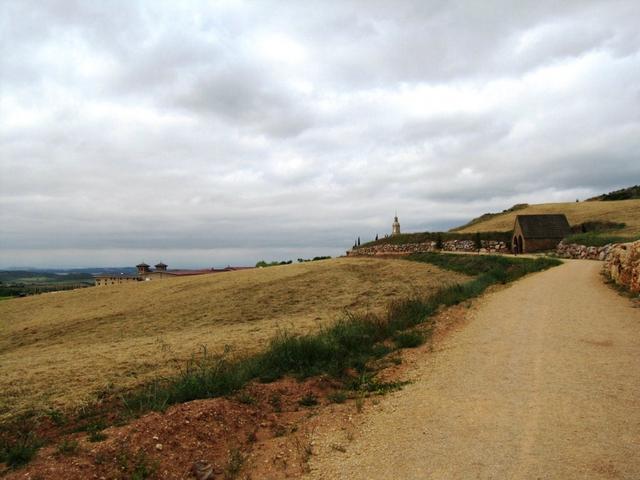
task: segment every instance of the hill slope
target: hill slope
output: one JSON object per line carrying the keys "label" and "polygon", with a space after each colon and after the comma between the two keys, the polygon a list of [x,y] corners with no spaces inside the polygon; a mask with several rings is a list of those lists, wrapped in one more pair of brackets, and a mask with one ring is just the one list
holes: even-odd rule
{"label": "hill slope", "polygon": [[456,232],[465,233],[491,231],[510,231],[513,227],[516,215],[556,213],[565,213],[571,225],[574,225],[589,221],[605,221],[625,223],[626,227],[620,230],[616,230],[616,235],[628,237],[640,235],[640,200],[622,200],[620,201],[599,201],[560,203],[554,203],[530,205],[523,208],[506,212],[492,216],[486,220],[472,221],[468,225],[451,230]]}
{"label": "hill slope", "polygon": [[426,264],[396,260],[346,258],[325,261],[174,279],[52,293],[3,301],[0,308],[0,417],[7,416],[28,408],[41,408],[53,405],[65,407],[76,406],[99,395],[100,391],[130,387],[182,367],[186,359],[203,346],[214,352],[221,352],[227,344],[239,351],[251,351],[259,348],[281,329],[294,332],[305,332],[326,324],[342,315],[345,309],[352,311],[381,311],[390,300],[422,293],[467,277]]}
{"label": "hill slope", "polygon": [[608,201],[615,201],[631,199],[640,199],[640,185],[636,185],[634,186],[625,188],[611,192],[595,197],[589,199],[586,201],[593,201],[597,200]]}

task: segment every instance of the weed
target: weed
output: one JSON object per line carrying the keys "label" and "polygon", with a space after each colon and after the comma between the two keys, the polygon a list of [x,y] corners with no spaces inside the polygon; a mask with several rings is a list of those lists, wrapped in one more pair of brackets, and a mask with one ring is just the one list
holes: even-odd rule
{"label": "weed", "polygon": [[345,402],[348,398],[348,396],[346,392],[342,391],[338,391],[334,392],[331,392],[327,397],[327,398],[330,402],[335,403],[341,404]]}
{"label": "weed", "polygon": [[10,468],[16,468],[28,463],[33,459],[36,453],[43,443],[36,435],[34,431],[37,425],[36,421],[32,415],[23,415],[13,426],[6,426],[0,429],[0,463],[5,463]]}
{"label": "weed", "polygon": [[237,399],[240,403],[248,405],[253,405],[256,403],[256,399],[247,392],[241,392],[237,395]]}
{"label": "weed", "polygon": [[77,440],[64,439],[58,446],[56,452],[58,455],[71,456],[77,454],[79,445]]}
{"label": "weed", "polygon": [[278,424],[279,425],[275,425],[273,429],[273,433],[275,437],[281,437],[287,434],[287,428],[282,425]]}
{"label": "weed", "polygon": [[62,426],[66,424],[67,423],[67,419],[65,415],[60,411],[55,409],[52,409],[48,411],[47,410],[46,414],[51,420],[54,425],[58,426]]}
{"label": "weed", "polygon": [[411,382],[406,381],[386,382],[382,382],[378,380],[372,375],[365,372],[350,382],[349,387],[353,390],[360,392],[362,395],[370,393],[371,394],[384,394],[401,389],[401,388]]}
{"label": "weed", "polygon": [[8,442],[4,445],[0,445],[0,462],[6,463],[8,467],[15,468],[26,464],[32,460],[38,449],[42,446],[42,442],[31,432],[28,434],[24,435],[12,442]]}
{"label": "weed", "polygon": [[410,331],[399,332],[394,335],[394,340],[398,348],[414,348],[424,343],[424,335],[422,332],[414,330],[408,330]]}
{"label": "weed", "polygon": [[236,447],[229,452],[229,459],[224,471],[225,479],[235,479],[240,472],[245,459],[241,452]]}
{"label": "weed", "polygon": [[101,431],[108,427],[104,421],[105,420],[96,420],[95,422],[84,425],[79,431],[86,431],[88,434],[88,438],[90,442],[101,442],[107,438],[106,434]]}
{"label": "weed", "polygon": [[132,480],[144,480],[153,477],[158,470],[158,461],[151,461],[143,450],[138,450],[137,454],[132,454],[126,447],[122,447],[116,454],[115,458],[119,468],[123,473],[128,474],[128,478]]}
{"label": "weed", "polygon": [[310,459],[313,454],[313,446],[311,441],[306,440],[302,442],[299,437],[295,437],[294,443],[297,451],[300,458],[300,462],[303,472],[308,473],[309,471],[309,467],[308,463]]}
{"label": "weed", "polygon": [[273,407],[275,412],[278,413],[282,412],[282,403],[281,394],[277,393],[273,393],[269,398],[269,402],[272,406]]}
{"label": "weed", "polygon": [[381,358],[393,351],[393,349],[383,343],[374,344],[371,350],[371,356],[375,358]]}
{"label": "weed", "polygon": [[133,460],[133,470],[131,474],[131,480],[142,480],[150,478],[155,475],[158,468],[158,461],[149,461],[146,454],[141,450],[140,450]]}
{"label": "weed", "polygon": [[303,396],[298,402],[301,406],[308,406],[306,407],[314,406],[318,404],[318,400],[316,396],[311,393],[308,393]]}
{"label": "weed", "polygon": [[356,410],[359,414],[363,411],[364,405],[364,392],[361,392],[357,397],[355,402]]}
{"label": "weed", "polygon": [[88,439],[89,441],[94,443],[103,441],[107,439],[108,437],[106,434],[100,431],[90,431],[88,435]]}
{"label": "weed", "polygon": [[338,444],[331,444],[330,447],[334,450],[344,453],[346,452],[346,448],[342,445]]}

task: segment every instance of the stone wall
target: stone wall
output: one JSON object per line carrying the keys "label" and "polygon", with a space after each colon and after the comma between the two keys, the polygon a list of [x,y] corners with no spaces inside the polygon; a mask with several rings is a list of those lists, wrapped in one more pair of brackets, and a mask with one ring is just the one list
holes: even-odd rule
{"label": "stone wall", "polygon": [[[387,243],[370,246],[364,246],[347,251],[347,256],[369,256],[392,255],[408,255],[414,253],[418,253],[439,251],[436,247],[436,241],[420,243],[394,244]],[[451,240],[449,241],[444,241],[442,251],[459,252],[477,252],[474,240]],[[490,240],[481,240],[482,248],[480,253],[510,253],[505,242]]]}
{"label": "stone wall", "polygon": [[602,247],[587,246],[576,244],[565,244],[564,242],[560,242],[556,248],[556,252],[561,258],[576,259],[605,260],[607,257],[614,244],[610,244]]}
{"label": "stone wall", "polygon": [[604,266],[604,273],[611,278],[614,282],[627,288],[634,293],[640,293],[640,241],[630,243],[616,244],[611,248]]}

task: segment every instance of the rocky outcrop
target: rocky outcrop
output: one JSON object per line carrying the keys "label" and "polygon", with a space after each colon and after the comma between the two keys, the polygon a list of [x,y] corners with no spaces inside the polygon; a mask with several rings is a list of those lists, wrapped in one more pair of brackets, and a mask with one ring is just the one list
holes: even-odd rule
{"label": "rocky outcrop", "polygon": [[[347,256],[368,256],[391,255],[408,255],[414,253],[419,253],[439,251],[462,252],[477,252],[474,240],[451,240],[443,242],[443,246],[442,250],[436,249],[437,243],[434,241],[419,243],[395,244],[386,243],[377,245],[357,247],[347,252]],[[481,240],[482,246],[480,253],[508,253],[509,251],[505,242],[490,240]]]}
{"label": "rocky outcrop", "polygon": [[556,253],[562,258],[575,259],[606,260],[606,259],[614,244],[610,244],[602,247],[586,246],[578,244],[565,244],[564,242],[560,242],[556,249]]}
{"label": "rocky outcrop", "polygon": [[605,274],[611,278],[614,282],[627,288],[634,293],[640,293],[640,241],[629,243],[615,244],[611,249],[606,260],[604,267]]}

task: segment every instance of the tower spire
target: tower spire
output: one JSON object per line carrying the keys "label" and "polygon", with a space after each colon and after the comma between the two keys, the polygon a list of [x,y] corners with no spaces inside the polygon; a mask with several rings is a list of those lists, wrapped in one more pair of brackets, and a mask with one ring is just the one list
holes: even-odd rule
{"label": "tower spire", "polygon": [[399,235],[400,233],[400,224],[398,220],[397,211],[397,209],[395,212],[394,221],[392,225],[392,235]]}

